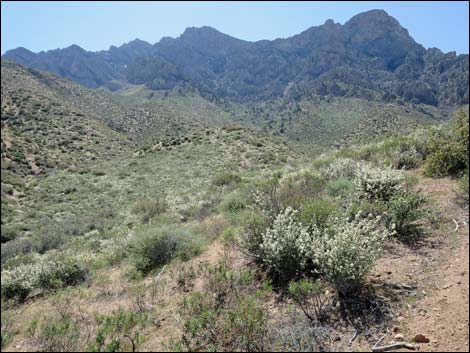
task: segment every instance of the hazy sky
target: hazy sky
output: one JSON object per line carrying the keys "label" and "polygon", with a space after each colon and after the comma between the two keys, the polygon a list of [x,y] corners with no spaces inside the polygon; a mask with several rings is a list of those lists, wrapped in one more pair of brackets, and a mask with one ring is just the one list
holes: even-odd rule
{"label": "hazy sky", "polygon": [[444,51],[456,51],[460,53],[469,53],[469,6],[467,1],[455,2],[402,2],[396,1],[380,2],[196,2],[41,2],[1,1],[1,52],[21,46],[35,52],[66,47],[72,44],[77,44],[87,50],[99,50],[108,49],[110,45],[120,45],[136,38],[153,43],[157,42],[164,36],[178,37],[186,27],[207,25],[238,38],[251,41],[292,36],[310,27],[322,24],[329,18],[342,24],[357,13],[373,9],[383,9],[398,20],[407,29],[415,40],[426,47],[437,47]]}

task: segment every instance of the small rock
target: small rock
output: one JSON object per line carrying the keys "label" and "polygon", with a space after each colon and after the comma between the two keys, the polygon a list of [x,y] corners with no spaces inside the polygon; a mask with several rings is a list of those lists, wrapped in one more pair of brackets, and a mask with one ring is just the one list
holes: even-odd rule
{"label": "small rock", "polygon": [[398,326],[394,326],[393,328],[393,332],[396,333],[400,332],[400,328]]}
{"label": "small rock", "polygon": [[397,334],[394,336],[394,340],[399,341],[404,341],[404,337],[403,334]]}
{"label": "small rock", "polygon": [[421,334],[417,334],[414,338],[413,341],[417,343],[429,343],[430,340],[425,335]]}

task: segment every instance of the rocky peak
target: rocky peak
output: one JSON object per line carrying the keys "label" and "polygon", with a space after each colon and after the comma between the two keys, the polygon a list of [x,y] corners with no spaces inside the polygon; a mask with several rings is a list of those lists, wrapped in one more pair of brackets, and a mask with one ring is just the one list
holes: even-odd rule
{"label": "rocky peak", "polygon": [[348,40],[348,46],[358,49],[367,55],[380,57],[384,59],[386,65],[392,69],[403,63],[404,59],[409,52],[423,51],[425,49],[415,42],[406,29],[402,27],[398,21],[383,10],[372,10],[357,15],[353,17],[343,25],[345,35]]}

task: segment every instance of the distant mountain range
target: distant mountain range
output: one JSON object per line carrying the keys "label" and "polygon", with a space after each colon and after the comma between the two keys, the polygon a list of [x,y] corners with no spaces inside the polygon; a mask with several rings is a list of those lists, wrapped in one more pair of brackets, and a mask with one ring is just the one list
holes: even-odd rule
{"label": "distant mountain range", "polygon": [[107,51],[89,52],[76,45],[67,48],[34,53],[24,48],[18,48],[7,52],[1,57],[40,70],[47,70],[91,88],[102,87],[117,90],[127,84],[143,84],[154,90],[165,90],[180,86],[190,86],[197,89],[202,96],[233,99],[239,101],[272,99],[278,97],[300,99],[311,95],[355,97],[391,102],[406,102],[419,103],[441,107],[453,107],[469,103],[469,56],[442,52],[436,48],[426,49],[415,41],[398,21],[382,10],[373,10],[356,15],[343,25],[328,20],[321,26],[312,27],[301,33],[290,38],[252,42],[237,39],[210,27],[188,28],[177,38],[165,37],[153,45],[138,39],[118,47],[112,46]]}

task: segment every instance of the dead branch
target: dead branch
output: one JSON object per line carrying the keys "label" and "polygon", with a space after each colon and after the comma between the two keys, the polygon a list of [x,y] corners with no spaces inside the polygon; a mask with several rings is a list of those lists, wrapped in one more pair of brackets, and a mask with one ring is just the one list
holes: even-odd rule
{"label": "dead branch", "polygon": [[157,282],[158,281],[160,277],[163,273],[166,267],[166,266],[165,264],[159,273],[158,273],[154,280],[154,282]]}
{"label": "dead branch", "polygon": [[357,328],[353,336],[349,341],[349,346],[351,346],[354,341],[358,336],[358,331]]}
{"label": "dead branch", "polygon": [[457,232],[459,227],[459,224],[458,223],[454,218],[453,221],[456,225],[455,230],[454,228],[454,232]]}
{"label": "dead branch", "polygon": [[403,348],[413,350],[417,349],[415,348],[417,347],[409,343],[403,342],[398,342],[400,343],[396,343],[384,346],[375,346],[371,348],[372,352],[383,352],[396,349]]}
{"label": "dead branch", "polygon": [[388,334],[388,330],[387,328],[387,333],[382,336],[374,345],[372,348],[373,349],[377,347],[379,343],[383,341],[383,340],[386,336]]}

